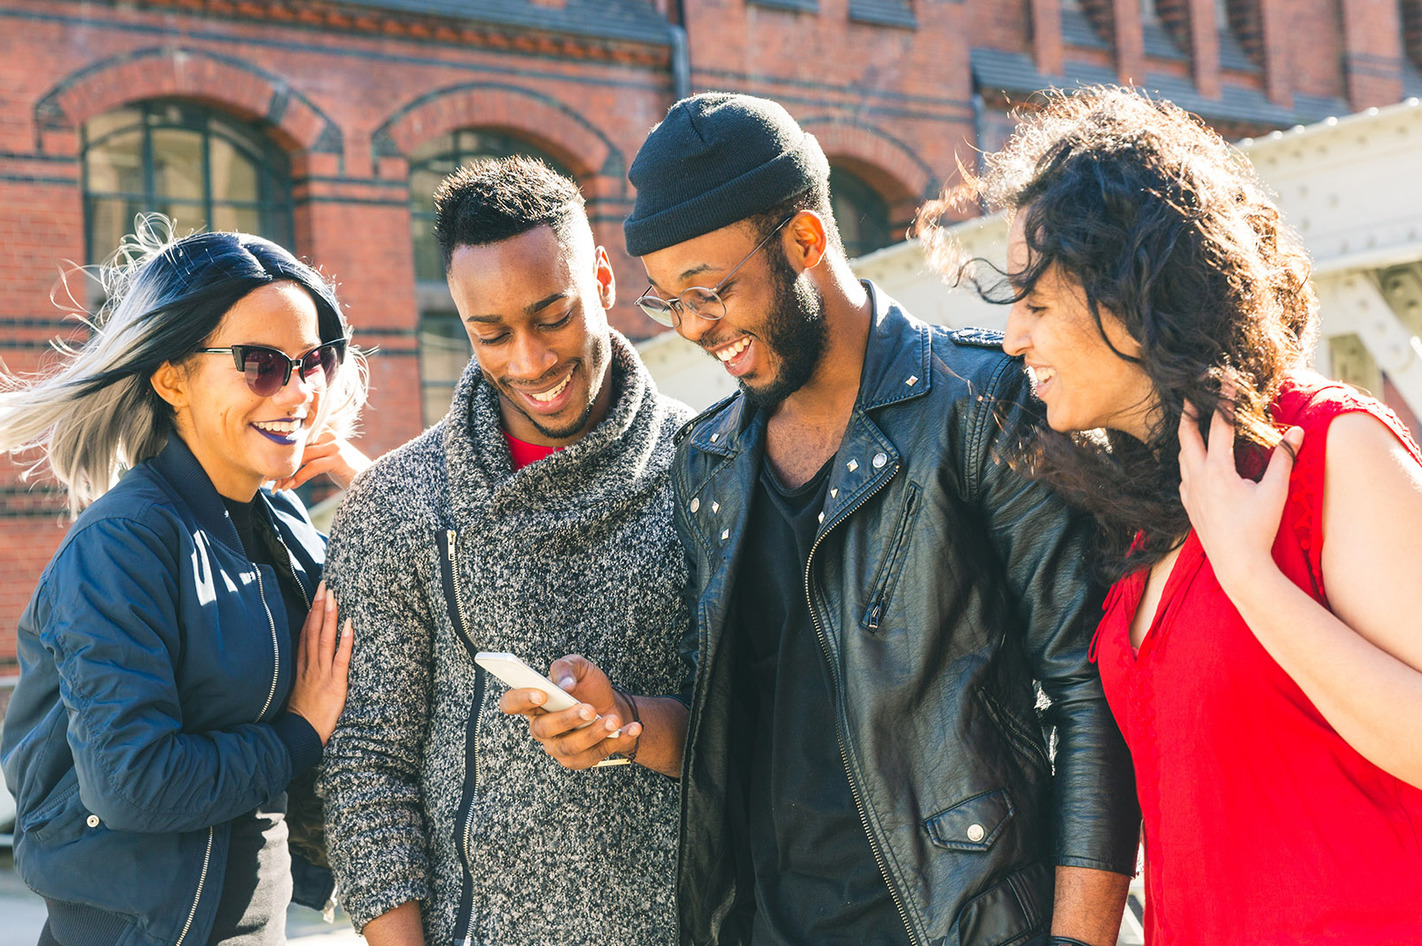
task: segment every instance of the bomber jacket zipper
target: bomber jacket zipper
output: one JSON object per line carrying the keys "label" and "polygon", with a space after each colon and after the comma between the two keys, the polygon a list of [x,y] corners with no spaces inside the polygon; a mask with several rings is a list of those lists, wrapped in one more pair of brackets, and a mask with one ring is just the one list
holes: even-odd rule
{"label": "bomber jacket zipper", "polygon": [[[268,621],[273,651],[273,672],[268,695],[255,720],[260,721],[273,703],[277,688],[280,670],[280,653],[278,632],[272,612],[265,596],[260,566],[255,567],[259,597]],[[209,835],[196,891],[187,919],[174,946],[181,946],[193,922],[202,895],[210,865],[211,854],[214,841],[214,828],[209,826]],[[305,590],[296,576],[288,558],[286,567],[305,597]],[[312,603],[308,599],[307,606]]]}
{"label": "bomber jacket zipper", "polygon": [[[906,908],[890,876],[879,842],[871,828],[859,788],[850,767],[843,733],[838,718],[835,727],[837,743],[854,804],[877,865],[906,931],[911,946],[918,946],[919,940],[911,926]],[[862,495],[853,505],[842,511],[816,539],[807,555],[804,576],[804,590],[810,617],[824,655],[836,685],[838,699],[842,704],[844,686],[839,670],[832,658],[825,633],[816,614],[810,587],[811,566],[815,552],[826,535],[885,486],[892,477],[884,476],[879,484]]]}
{"label": "bomber jacket zipper", "polygon": [[[485,691],[485,673],[475,665],[476,680],[470,718],[466,726],[466,736],[470,760],[470,770],[465,781],[463,811],[458,814],[459,835],[456,842],[464,863],[464,882],[456,924],[454,942],[458,944],[470,943],[473,923],[473,873],[472,830],[480,773],[478,751],[482,704]],[[468,650],[471,662],[476,651],[470,632],[467,611],[458,587],[458,531],[453,529],[445,529],[442,536],[442,583],[454,628]]]}
{"label": "bomber jacket zipper", "polygon": [[174,946],[181,946],[194,921],[209,869],[215,829],[210,826],[206,848],[195,894],[186,921]]}
{"label": "bomber jacket zipper", "polygon": [[256,572],[259,596],[268,620],[273,648],[273,671],[270,689],[264,705],[256,716],[259,722],[272,704],[276,692],[280,668],[279,644],[277,630],[271,610],[265,597],[260,567],[258,565]]}

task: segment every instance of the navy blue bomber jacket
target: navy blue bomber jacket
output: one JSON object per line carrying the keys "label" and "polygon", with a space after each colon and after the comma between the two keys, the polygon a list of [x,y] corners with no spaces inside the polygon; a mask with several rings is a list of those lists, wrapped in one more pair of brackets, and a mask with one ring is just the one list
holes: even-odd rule
{"label": "navy blue bomber jacket", "polygon": [[[280,796],[292,778],[319,760],[322,745],[309,723],[283,710],[294,679],[295,651],[276,576],[270,567],[250,562],[212,482],[184,443],[172,435],[162,453],[136,467],[78,517],[44,572],[17,629],[21,676],[5,718],[0,758],[18,809],[14,846],[16,867],[27,884],[49,901],[51,925],[86,939],[144,946],[204,944],[222,892],[230,820]],[[257,502],[265,502],[309,601],[324,560],[324,542],[296,498],[262,490]]]}

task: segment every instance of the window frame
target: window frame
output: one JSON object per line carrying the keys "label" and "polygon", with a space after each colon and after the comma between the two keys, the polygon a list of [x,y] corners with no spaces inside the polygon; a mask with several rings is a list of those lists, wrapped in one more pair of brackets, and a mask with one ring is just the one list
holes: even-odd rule
{"label": "window frame", "polygon": [[[147,99],[108,111],[101,118],[125,111],[134,112],[133,119],[90,137],[94,118],[80,127],[81,180],[86,260],[98,263],[117,247],[105,247],[103,253],[96,253],[95,210],[98,200],[124,200],[142,207],[141,212],[178,207],[193,208],[201,212],[201,221],[178,220],[180,231],[212,228],[215,208],[224,207],[257,212],[257,234],[290,249],[294,241],[294,204],[289,156],[260,123],[248,121],[195,101],[179,99]],[[155,132],[174,130],[199,135],[202,198],[174,197],[158,193],[158,167],[154,142]],[[92,155],[117,137],[130,135],[137,131],[141,134],[140,152],[142,191],[99,191],[92,187]],[[214,137],[222,140],[254,169],[257,192],[255,200],[233,199],[213,193],[212,157]]]}

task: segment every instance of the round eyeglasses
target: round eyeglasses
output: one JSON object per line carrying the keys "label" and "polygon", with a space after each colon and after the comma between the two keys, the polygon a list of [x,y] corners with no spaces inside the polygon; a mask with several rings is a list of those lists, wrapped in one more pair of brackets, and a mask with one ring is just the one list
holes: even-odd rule
{"label": "round eyeglasses", "polygon": [[243,373],[249,389],[260,397],[272,397],[289,382],[294,369],[302,380],[326,385],[331,382],[344,358],[348,339],[340,338],[320,345],[295,358],[290,358],[282,351],[265,346],[251,345],[234,345],[229,347],[197,349],[197,353],[231,353],[237,370]]}
{"label": "round eyeglasses", "polygon": [[674,299],[663,299],[653,294],[651,284],[636,301],[637,306],[652,319],[663,325],[674,328],[680,326],[683,312],[690,312],[701,318],[709,320],[720,320],[726,313],[725,305],[719,294],[736,272],[769,242],[796,214],[792,214],[778,224],[739,262],[713,288],[691,287],[684,290]]}

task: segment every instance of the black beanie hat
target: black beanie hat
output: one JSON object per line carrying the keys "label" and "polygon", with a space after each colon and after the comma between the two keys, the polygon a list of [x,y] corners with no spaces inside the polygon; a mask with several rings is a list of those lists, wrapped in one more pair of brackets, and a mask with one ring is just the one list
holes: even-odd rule
{"label": "black beanie hat", "polygon": [[781,105],[768,99],[739,94],[708,92],[680,100],[651,132],[631,165],[629,179],[636,189],[635,209],[623,224],[628,254],[637,257],[680,243],[758,214],[827,180],[830,167],[815,137],[801,128]]}

